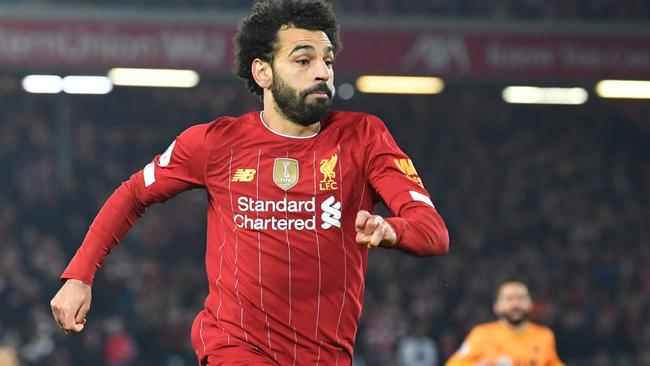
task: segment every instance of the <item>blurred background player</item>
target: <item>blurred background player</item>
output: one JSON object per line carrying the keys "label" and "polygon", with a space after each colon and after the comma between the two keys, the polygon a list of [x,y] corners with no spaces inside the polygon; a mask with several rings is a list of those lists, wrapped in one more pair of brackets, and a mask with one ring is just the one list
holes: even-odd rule
{"label": "blurred background player", "polygon": [[554,333],[548,328],[534,323],[528,320],[533,304],[526,285],[516,281],[503,283],[499,288],[497,296],[493,306],[494,313],[500,318],[496,321],[475,326],[458,351],[447,361],[446,366],[505,366],[524,365],[557,366],[563,365],[557,354]]}

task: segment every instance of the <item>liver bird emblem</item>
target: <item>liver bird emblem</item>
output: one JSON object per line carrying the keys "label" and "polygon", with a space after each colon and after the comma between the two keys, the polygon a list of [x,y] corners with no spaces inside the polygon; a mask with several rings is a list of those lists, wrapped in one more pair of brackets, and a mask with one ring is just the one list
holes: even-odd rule
{"label": "liver bird emblem", "polygon": [[320,182],[329,182],[333,181],[336,176],[335,169],[337,162],[338,158],[337,154],[333,154],[330,159],[322,159],[320,162],[320,171],[323,175],[323,180]]}

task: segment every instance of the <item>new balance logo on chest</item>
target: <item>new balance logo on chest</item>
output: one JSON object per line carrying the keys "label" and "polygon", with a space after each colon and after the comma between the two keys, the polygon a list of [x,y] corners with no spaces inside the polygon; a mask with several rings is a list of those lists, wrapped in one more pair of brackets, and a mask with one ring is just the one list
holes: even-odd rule
{"label": "new balance logo on chest", "polygon": [[237,169],[233,175],[232,180],[232,182],[250,182],[254,180],[256,173],[256,169]]}

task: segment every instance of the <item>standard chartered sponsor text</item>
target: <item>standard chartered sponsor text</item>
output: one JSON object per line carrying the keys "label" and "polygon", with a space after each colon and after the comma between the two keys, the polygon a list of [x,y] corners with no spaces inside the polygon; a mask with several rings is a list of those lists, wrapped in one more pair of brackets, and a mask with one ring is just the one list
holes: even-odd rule
{"label": "standard chartered sponsor text", "polygon": [[[263,200],[258,200],[248,197],[239,197],[237,201],[237,209],[242,212],[234,215],[235,224],[241,228],[252,230],[315,230],[316,226],[315,203],[315,198],[307,200],[287,200],[286,198],[277,201]],[[287,218],[285,214],[290,212],[295,213],[306,212],[314,214],[307,218]],[[286,213],[280,216],[258,217],[260,212],[279,213]],[[250,212],[256,213],[254,217],[245,213]]]}

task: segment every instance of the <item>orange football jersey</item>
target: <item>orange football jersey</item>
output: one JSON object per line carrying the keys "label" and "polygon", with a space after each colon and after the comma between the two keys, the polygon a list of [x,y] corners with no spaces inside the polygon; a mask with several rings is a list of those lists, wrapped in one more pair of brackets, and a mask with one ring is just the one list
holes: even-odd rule
{"label": "orange football jersey", "polygon": [[496,321],[475,326],[458,351],[447,361],[446,366],[484,365],[489,366],[559,366],[564,365],[557,356],[554,333],[548,328],[529,322],[526,328],[520,332],[516,332],[501,321]]}

